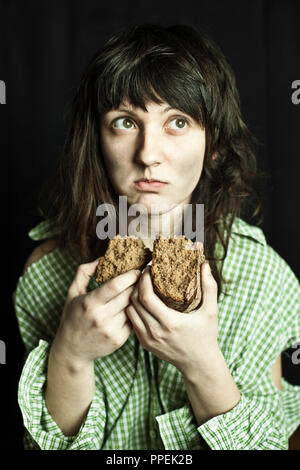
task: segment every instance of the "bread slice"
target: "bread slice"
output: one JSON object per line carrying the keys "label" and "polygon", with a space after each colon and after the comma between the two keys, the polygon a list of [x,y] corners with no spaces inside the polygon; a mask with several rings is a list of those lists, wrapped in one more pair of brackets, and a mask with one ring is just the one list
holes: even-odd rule
{"label": "bread slice", "polygon": [[115,277],[132,269],[143,269],[151,259],[152,255],[151,251],[145,247],[143,241],[139,237],[128,236],[122,237],[118,234],[114,238],[109,240],[107,249],[104,255],[100,259],[96,269],[96,283],[101,284]]}
{"label": "bread slice", "polygon": [[185,239],[184,235],[178,237],[166,238],[161,235],[154,241],[152,259],[151,274],[155,293],[159,296],[164,303],[171,308],[182,312],[187,313],[193,310],[199,306],[202,298],[201,285],[201,277],[200,273],[201,265],[205,260],[202,244],[193,245],[192,241]]}
{"label": "bread slice", "polygon": [[191,240],[186,240],[184,236],[178,237],[166,238],[161,235],[153,242],[153,253],[144,244],[143,240],[139,238],[131,236],[122,237],[117,234],[113,239],[109,240],[108,246],[104,255],[100,259],[96,269],[96,283],[101,284],[119,275],[132,269],[138,269],[143,270],[147,264],[151,265],[151,274],[154,291],[167,306],[184,313],[188,313],[199,306],[202,298],[200,269],[202,264],[205,260],[202,244],[198,244],[196,249],[188,249],[188,247],[194,248]]}

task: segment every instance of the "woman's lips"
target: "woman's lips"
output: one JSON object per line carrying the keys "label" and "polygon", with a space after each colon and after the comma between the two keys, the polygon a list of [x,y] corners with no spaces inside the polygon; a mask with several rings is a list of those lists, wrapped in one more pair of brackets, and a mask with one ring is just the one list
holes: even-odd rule
{"label": "woman's lips", "polygon": [[159,189],[168,184],[163,182],[157,181],[148,182],[144,181],[140,180],[142,181],[138,181],[134,182],[134,186],[144,191],[152,191],[156,189]]}

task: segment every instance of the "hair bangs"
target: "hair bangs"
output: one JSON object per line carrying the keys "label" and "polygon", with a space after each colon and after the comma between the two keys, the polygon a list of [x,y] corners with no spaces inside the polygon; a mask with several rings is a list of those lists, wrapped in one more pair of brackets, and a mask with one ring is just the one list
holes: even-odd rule
{"label": "hair bangs", "polygon": [[122,63],[115,60],[105,66],[105,73],[101,73],[101,78],[98,84],[97,96],[98,110],[100,115],[113,109],[117,109],[123,103],[128,103],[147,112],[147,103],[152,102],[159,104],[167,103],[168,105],[189,115],[205,127],[207,108],[206,103],[207,91],[203,82],[199,84],[199,76],[191,73],[191,67],[186,60],[177,54],[154,49],[133,60],[128,52],[128,57],[122,57]]}

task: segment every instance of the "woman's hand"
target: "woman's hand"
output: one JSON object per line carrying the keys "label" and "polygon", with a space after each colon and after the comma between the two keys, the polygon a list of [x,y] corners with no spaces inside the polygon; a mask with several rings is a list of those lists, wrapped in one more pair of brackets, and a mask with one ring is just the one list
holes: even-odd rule
{"label": "woman's hand", "polygon": [[202,264],[201,269],[202,294],[203,300],[200,308],[187,314],[179,312],[166,306],[154,292],[149,267],[147,267],[141,276],[130,297],[132,304],[125,309],[141,345],[161,359],[173,364],[185,375],[192,373],[193,368],[206,370],[216,354],[219,350],[217,338],[218,334],[218,319],[217,284],[211,273],[208,262]]}
{"label": "woman's hand", "polygon": [[95,359],[108,355],[123,345],[130,335],[132,328],[125,313],[125,308],[130,304],[130,295],[133,291],[133,286],[138,279],[139,275],[134,269],[112,279],[90,292],[86,293],[87,288],[90,278],[94,273],[99,259],[89,263],[80,265],[69,289],[60,325],[53,343],[52,348],[61,361],[65,362],[75,368],[90,363]]}

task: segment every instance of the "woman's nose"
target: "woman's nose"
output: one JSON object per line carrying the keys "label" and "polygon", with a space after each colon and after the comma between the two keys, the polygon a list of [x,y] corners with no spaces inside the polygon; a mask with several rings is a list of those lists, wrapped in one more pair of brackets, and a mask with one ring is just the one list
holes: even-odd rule
{"label": "woman's nose", "polygon": [[140,134],[138,147],[136,153],[136,161],[140,164],[147,166],[156,166],[163,162],[164,158],[160,143],[160,140],[156,133],[152,132],[144,132]]}

